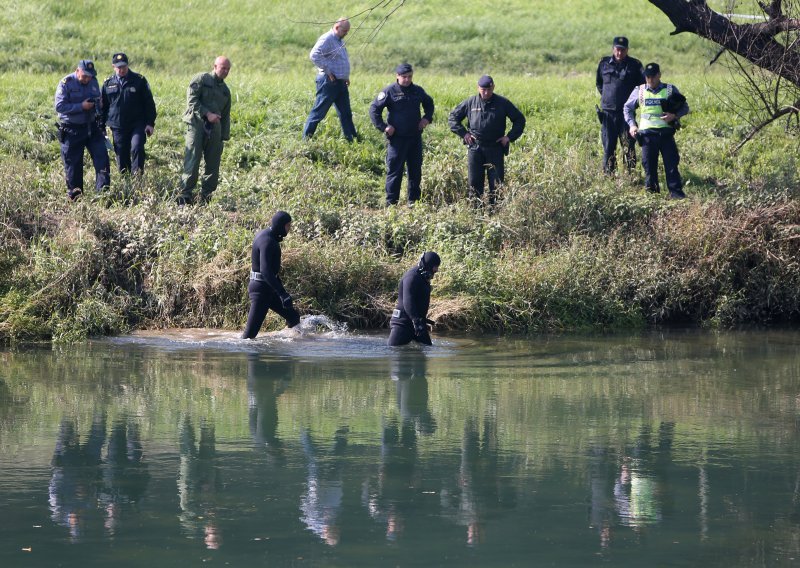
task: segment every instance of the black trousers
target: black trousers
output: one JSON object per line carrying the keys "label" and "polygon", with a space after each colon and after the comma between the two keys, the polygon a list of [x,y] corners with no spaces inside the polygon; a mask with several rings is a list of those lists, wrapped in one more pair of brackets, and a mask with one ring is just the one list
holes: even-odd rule
{"label": "black trousers", "polygon": [[603,148],[603,171],[607,173],[615,172],[617,166],[616,151],[618,141],[622,149],[623,161],[629,172],[636,167],[636,140],[629,135],[628,126],[621,111],[603,111],[603,121],[601,127],[601,137]]}
{"label": "black trousers", "polygon": [[386,161],[387,172],[386,181],[386,203],[395,205],[399,200],[403,174],[406,168],[408,175],[408,198],[409,202],[417,201],[421,194],[421,185],[423,154],[422,149],[422,136],[399,136],[395,135],[388,138],[388,143]]}
{"label": "black trousers", "polygon": [[504,148],[499,145],[483,147],[479,145],[470,146],[468,152],[468,181],[470,189],[470,197],[482,198],[484,191],[484,184],[488,176],[488,181],[490,200],[494,201],[496,184],[504,180]]}
{"label": "black trousers", "polygon": [[682,187],[682,180],[678,168],[680,159],[672,128],[640,130],[640,137],[642,148],[642,163],[645,174],[645,187],[649,190],[655,192],[659,191],[658,172],[658,159],[660,154],[663,161],[667,186],[671,196],[676,197],[685,197]]}
{"label": "black trousers", "polygon": [[144,124],[130,128],[124,129],[118,129],[112,128],[114,151],[115,151],[118,168],[121,173],[143,173],[144,169],[146,136]]}
{"label": "black trousers", "polygon": [[73,126],[64,124],[64,139],[61,143],[61,154],[65,169],[66,184],[68,191],[79,189],[83,190],[84,149],[88,149],[96,174],[95,187],[98,192],[110,185],[110,163],[103,133],[94,125],[89,124]]}
{"label": "black trousers", "polygon": [[251,303],[247,323],[241,337],[245,339],[252,339],[256,337],[266,317],[267,313],[271,309],[285,319],[288,327],[295,327],[300,321],[299,314],[294,307],[284,308],[277,294],[265,281],[250,280],[248,291]]}
{"label": "black trousers", "polygon": [[424,345],[433,345],[429,334],[426,330],[423,334],[416,335],[412,326],[391,324],[390,329],[390,335],[388,341],[388,346],[400,346],[408,344],[412,341],[415,341]]}

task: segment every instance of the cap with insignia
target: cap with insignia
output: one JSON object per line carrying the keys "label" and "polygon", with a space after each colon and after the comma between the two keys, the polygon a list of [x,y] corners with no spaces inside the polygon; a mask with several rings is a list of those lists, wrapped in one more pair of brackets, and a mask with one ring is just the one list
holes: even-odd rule
{"label": "cap with insignia", "polygon": [[628,38],[623,36],[618,36],[613,38],[613,47],[625,49],[628,49],[629,45]]}
{"label": "cap with insignia", "polygon": [[78,69],[85,73],[89,74],[90,76],[95,77],[97,73],[93,61],[89,60],[81,60],[78,64]]}
{"label": "cap with insignia", "polygon": [[494,84],[492,77],[488,75],[484,75],[479,78],[478,82],[478,86],[482,88],[488,88],[493,86]]}
{"label": "cap with insignia", "polygon": [[402,63],[396,67],[395,72],[398,75],[402,75],[410,73],[414,72],[413,71],[411,64],[410,64],[406,62]]}
{"label": "cap with insignia", "polygon": [[654,77],[660,73],[660,68],[659,64],[655,63],[648,63],[644,69],[644,75],[647,77]]}
{"label": "cap with insignia", "polygon": [[128,58],[126,54],[121,52],[113,55],[112,58],[112,64],[116,67],[123,67],[128,65]]}

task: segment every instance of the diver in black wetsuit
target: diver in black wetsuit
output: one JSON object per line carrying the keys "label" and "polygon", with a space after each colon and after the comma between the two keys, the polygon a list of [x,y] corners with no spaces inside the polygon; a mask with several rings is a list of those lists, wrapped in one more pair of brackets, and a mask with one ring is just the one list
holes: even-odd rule
{"label": "diver in black wetsuit", "polygon": [[390,334],[388,342],[389,347],[409,344],[412,340],[425,345],[432,345],[428,327],[429,321],[427,317],[430,301],[431,286],[430,282],[440,266],[440,256],[434,252],[425,252],[420,259],[418,265],[408,270],[403,276],[399,284],[398,301],[390,322]]}
{"label": "diver in black wetsuit", "polygon": [[290,230],[292,220],[290,214],[284,211],[277,211],[271,220],[270,227],[257,233],[253,243],[251,256],[252,268],[248,290],[251,302],[247,323],[242,334],[243,339],[255,339],[270,308],[285,319],[289,328],[296,326],[301,318],[292,303],[292,297],[286,291],[278,274],[281,267],[281,252],[280,243]]}

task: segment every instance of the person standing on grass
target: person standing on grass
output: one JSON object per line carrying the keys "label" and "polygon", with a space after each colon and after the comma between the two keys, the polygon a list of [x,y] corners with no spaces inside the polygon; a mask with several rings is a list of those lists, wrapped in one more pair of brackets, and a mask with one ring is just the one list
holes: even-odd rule
{"label": "person standing on grass", "polygon": [[406,272],[401,279],[399,285],[397,305],[393,312],[390,322],[390,335],[388,341],[388,346],[400,346],[415,341],[424,345],[432,345],[428,325],[434,323],[427,319],[427,315],[430,305],[431,281],[440,268],[441,260],[437,253],[428,251],[424,253],[417,264]]}
{"label": "person standing on grass", "polygon": [[[648,192],[656,193],[660,191],[658,179],[658,158],[660,154],[663,159],[667,186],[672,199],[682,199],[686,197],[678,168],[680,157],[674,137],[676,130],[680,127],[679,119],[690,112],[686,99],[675,86],[661,82],[660,66],[656,63],[648,63],[645,68],[645,84],[636,87],[624,105],[624,114],[631,136],[639,140],[642,147],[642,163],[645,174],[645,186]],[[638,123],[635,118],[635,109],[640,107],[640,119]]]}
{"label": "person standing on grass", "polygon": [[[524,115],[507,99],[493,93],[495,85],[491,76],[483,75],[478,81],[478,94],[463,101],[450,113],[449,120],[450,129],[461,138],[468,149],[468,178],[470,199],[483,200],[485,178],[488,171],[489,205],[493,204],[496,197],[496,184],[504,181],[504,157],[508,153],[510,145],[522,135],[526,122]],[[511,129],[506,133],[507,120],[512,121]],[[465,118],[467,122],[466,127],[462,124]]]}
{"label": "person standing on grass", "polygon": [[285,289],[279,275],[281,264],[281,248],[280,243],[290,230],[292,219],[289,213],[280,210],[273,215],[269,227],[257,233],[252,245],[250,282],[248,288],[251,303],[247,322],[241,337],[245,339],[252,339],[256,337],[270,308],[286,320],[287,327],[292,328],[300,322],[300,317],[292,302],[292,297]]}
{"label": "person standing on grass", "polygon": [[125,173],[142,174],[144,170],[146,138],[153,134],[157,112],[150,86],[145,77],[129,69],[128,58],[125,53],[117,53],[112,56],[112,63],[115,73],[105,81],[102,88],[103,123],[112,130],[114,147],[119,171]]}
{"label": "person standing on grass", "polygon": [[[371,105],[369,112],[372,123],[377,129],[385,134],[387,141],[386,174],[386,205],[396,205],[399,200],[404,166],[408,173],[408,201],[411,206],[420,198],[423,156],[422,131],[432,122],[434,110],[434,101],[423,89],[412,82],[414,68],[408,63],[402,63],[395,68],[396,82],[380,91]],[[382,116],[384,108],[389,110],[385,123]],[[420,106],[424,112],[424,117],[420,111]]]}
{"label": "person standing on grass", "polygon": [[83,169],[84,149],[88,150],[96,172],[95,187],[98,193],[110,185],[110,163],[104,135],[105,127],[102,121],[101,92],[96,76],[96,68],[92,60],[81,60],[74,73],[66,76],[60,81],[55,94],[54,103],[58,118],[59,139],[62,159],[64,165],[68,199],[75,202],[83,193]]}
{"label": "person standing on grass", "polygon": [[317,68],[316,85],[316,98],[303,129],[303,139],[312,138],[318,125],[325,117],[331,106],[335,106],[345,138],[350,142],[357,138],[357,133],[353,122],[349,92],[351,66],[344,39],[350,29],[350,22],[344,17],[335,22],[331,30],[320,36],[310,53],[310,59]]}
{"label": "person standing on grass", "polygon": [[596,74],[596,87],[601,96],[601,103],[598,112],[598,117],[601,123],[601,137],[603,148],[603,158],[602,163],[603,171],[608,174],[615,172],[617,164],[616,155],[617,142],[619,141],[622,151],[623,161],[629,172],[634,171],[636,164],[636,141],[630,136],[623,112],[624,105],[633,89],[645,82],[642,63],[637,59],[628,56],[629,38],[622,36],[613,38],[612,56],[603,57],[599,63]]}
{"label": "person standing on grass", "polygon": [[213,71],[196,75],[191,81],[187,91],[187,106],[182,119],[187,124],[184,166],[181,181],[181,193],[177,199],[178,205],[187,205],[193,203],[194,199],[193,193],[198,180],[200,160],[205,159],[205,166],[199,199],[201,203],[208,203],[218,184],[220,163],[225,141],[230,140],[230,125],[231,93],[225,82],[231,68],[231,61],[226,56],[218,56],[215,61]]}

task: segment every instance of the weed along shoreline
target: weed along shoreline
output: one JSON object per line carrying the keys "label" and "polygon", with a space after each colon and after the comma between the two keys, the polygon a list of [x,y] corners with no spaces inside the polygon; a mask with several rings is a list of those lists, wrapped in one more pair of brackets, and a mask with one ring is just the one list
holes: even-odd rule
{"label": "weed along shoreline", "polygon": [[[60,79],[83,57],[95,56],[101,75],[111,72],[109,55],[119,48],[98,17],[88,16],[87,32],[116,47],[88,47],[70,39],[68,53],[54,61],[52,54],[65,52],[31,15],[22,14],[41,43],[16,65],[4,63],[0,117],[0,343],[35,341],[71,342],[143,329],[200,327],[240,331],[247,318],[251,239],[278,209],[292,213],[292,232],[283,243],[282,278],[300,314],[322,314],[355,330],[386,328],[396,298],[398,278],[426,250],[438,251],[443,263],[434,281],[430,315],[440,331],[510,333],[635,329],[674,324],[720,328],[748,325],[794,325],[800,322],[800,178],[797,165],[797,138],[774,124],[735,153],[731,152],[747,130],[720,93],[731,95],[727,73],[708,66],[697,38],[664,39],[660,62],[669,81],[679,85],[692,110],[677,135],[687,199],[677,201],[644,192],[641,171],[603,176],[593,72],[616,30],[605,15],[584,30],[590,45],[565,42],[562,53],[534,43],[547,22],[530,21],[535,30],[500,16],[511,45],[508,57],[481,55],[472,36],[446,38],[433,24],[444,8],[405,7],[377,38],[374,50],[353,48],[352,109],[359,140],[348,145],[332,112],[309,141],[300,136],[314,96],[313,69],[306,56],[321,26],[275,31],[257,19],[234,15],[231,26],[196,40],[181,58],[185,33],[155,21],[157,43],[146,48],[125,35],[131,68],[147,76],[159,111],[155,131],[148,140],[145,177],[121,177],[112,166],[111,187],[100,196],[87,191],[77,203],[66,200],[52,98]],[[208,205],[177,206],[185,127],[181,121],[189,80],[223,51],[230,57],[231,131],[223,153],[218,187]],[[528,122],[505,161],[506,178],[493,209],[474,208],[468,201],[466,148],[447,126],[448,112],[475,92],[476,79],[489,70],[499,93],[515,103]],[[413,207],[405,206],[406,182],[398,206],[384,208],[386,139],[370,122],[367,111],[376,94],[392,80],[397,58],[414,63],[414,79],[437,104],[432,124],[425,129],[421,200]],[[653,7],[624,21],[636,58],[652,57],[643,44],[650,33],[669,38],[669,21],[651,18]],[[398,39],[410,20],[425,15],[419,28]],[[126,28],[143,28],[144,14],[131,14]],[[162,8],[176,18],[185,8],[168,0]],[[278,329],[283,322],[270,313],[263,329]],[[261,35],[273,37],[272,50],[252,39]],[[87,157],[84,172],[90,188],[94,173]],[[481,14],[472,14],[463,25],[472,30]],[[323,11],[322,3],[310,2],[309,11]]]}

